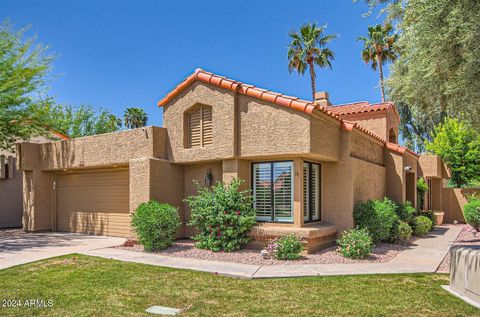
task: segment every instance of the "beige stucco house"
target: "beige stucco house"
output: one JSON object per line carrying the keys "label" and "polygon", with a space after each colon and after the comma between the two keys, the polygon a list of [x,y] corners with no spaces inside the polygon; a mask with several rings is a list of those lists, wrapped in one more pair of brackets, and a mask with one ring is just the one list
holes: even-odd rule
{"label": "beige stucco house", "polygon": [[141,202],[153,199],[177,206],[184,224],[178,236],[190,236],[194,230],[186,226],[191,211],[182,198],[196,193],[194,179],[206,185],[219,181],[229,182],[233,178],[245,179],[244,187],[251,189],[255,198],[258,226],[250,233],[257,243],[276,235],[295,233],[307,239],[309,252],[331,242],[339,232],[354,225],[352,214],[355,205],[369,199],[382,199],[385,195],[398,202],[410,201],[415,205],[417,176],[422,175],[421,162],[428,164],[431,178],[444,179],[437,157],[419,159],[419,155],[397,143],[399,116],[393,103],[371,104],[364,102],[332,106],[327,93],[318,93],[315,101],[307,101],[262,89],[198,69],[157,104],[164,110],[164,127],[151,127],[43,144],[24,143],[18,144],[18,168],[24,171],[24,230],[73,231],[127,237],[133,234],[130,225],[130,215]]}

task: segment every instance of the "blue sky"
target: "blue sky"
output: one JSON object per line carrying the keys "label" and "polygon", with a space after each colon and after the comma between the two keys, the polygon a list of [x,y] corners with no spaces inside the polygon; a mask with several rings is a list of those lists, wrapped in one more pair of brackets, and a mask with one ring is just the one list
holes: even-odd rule
{"label": "blue sky", "polygon": [[306,99],[310,98],[310,77],[288,72],[286,54],[289,41],[288,32],[297,28],[305,22],[315,22],[328,25],[327,32],[340,35],[330,46],[336,55],[332,70],[325,69],[317,70],[317,90],[328,90],[333,104],[364,100],[375,102],[379,101],[378,74],[360,59],[361,43],[355,39],[365,34],[369,25],[381,23],[375,14],[368,18],[361,17],[368,8],[362,1],[353,4],[351,0],[309,1],[155,1],[142,0],[132,1],[105,0],[89,1],[0,0],[0,19],[8,18],[18,28],[31,25],[28,35],[37,35],[40,43],[49,45],[49,52],[56,55],[49,92],[60,103],[68,103],[73,105],[86,104],[110,109],[120,117],[126,107],[137,106],[145,109],[149,116],[149,125],[162,125],[162,110],[156,107],[156,102],[179,83],[197,67],[260,87]]}

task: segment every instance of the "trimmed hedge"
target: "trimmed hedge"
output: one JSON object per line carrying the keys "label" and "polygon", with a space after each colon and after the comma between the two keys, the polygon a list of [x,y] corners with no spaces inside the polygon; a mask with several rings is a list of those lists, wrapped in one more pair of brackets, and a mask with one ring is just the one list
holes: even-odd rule
{"label": "trimmed hedge", "polygon": [[412,229],[407,222],[399,221],[398,222],[397,221],[392,229],[392,231],[390,239],[391,242],[399,244],[403,244],[408,243],[412,235],[413,230]]}
{"label": "trimmed hedge", "polygon": [[176,208],[168,204],[163,204],[154,200],[140,204],[133,215],[132,220],[132,225],[135,229],[139,239],[139,243],[143,245],[146,251],[156,251],[165,249],[173,243],[175,236],[177,230],[181,224],[179,215]]}

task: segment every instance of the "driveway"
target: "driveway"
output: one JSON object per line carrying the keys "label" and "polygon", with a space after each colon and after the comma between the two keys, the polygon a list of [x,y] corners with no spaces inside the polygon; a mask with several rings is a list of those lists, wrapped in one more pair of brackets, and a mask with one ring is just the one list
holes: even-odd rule
{"label": "driveway", "polygon": [[0,230],[0,269],[4,269],[13,266],[57,256],[73,253],[86,252],[101,248],[105,248],[122,244],[125,240],[124,238],[110,237],[71,233],[50,232],[36,233],[26,233],[19,229],[8,229],[6,230]]}

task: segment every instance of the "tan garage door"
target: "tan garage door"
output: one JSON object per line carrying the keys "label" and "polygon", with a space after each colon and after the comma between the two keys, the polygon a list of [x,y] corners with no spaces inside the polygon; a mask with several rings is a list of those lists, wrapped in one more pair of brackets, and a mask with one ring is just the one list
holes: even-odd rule
{"label": "tan garage door", "polygon": [[128,237],[130,232],[129,199],[129,177],[127,168],[122,170],[89,172],[68,174],[58,174],[56,179],[57,199],[57,230],[62,231],[86,233],[111,236]]}

